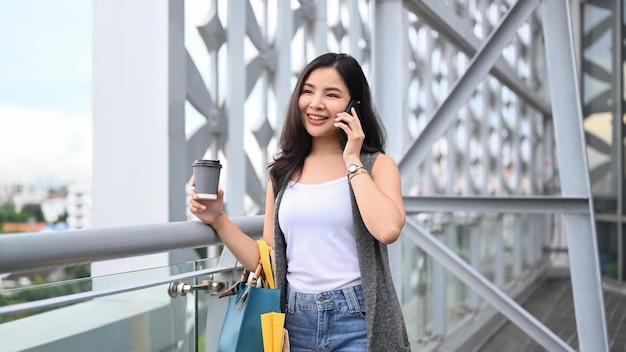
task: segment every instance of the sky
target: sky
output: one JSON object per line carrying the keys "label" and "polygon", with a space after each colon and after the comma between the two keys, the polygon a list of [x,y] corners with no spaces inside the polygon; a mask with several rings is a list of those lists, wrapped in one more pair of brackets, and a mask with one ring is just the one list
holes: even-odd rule
{"label": "sky", "polygon": [[[70,183],[91,183],[93,145],[92,118],[92,0],[0,0],[0,183],[35,183],[48,186],[57,186]],[[208,55],[194,27],[205,20],[210,2],[203,0],[185,0],[186,22],[185,32],[195,34],[186,37],[186,47],[195,60],[204,60]],[[199,120],[193,111],[187,111],[189,129],[193,129]]]}
{"label": "sky", "polygon": [[51,183],[90,182],[92,162],[91,78],[92,52],[92,2],[84,0],[0,0],[0,183],[14,183],[47,182]]}

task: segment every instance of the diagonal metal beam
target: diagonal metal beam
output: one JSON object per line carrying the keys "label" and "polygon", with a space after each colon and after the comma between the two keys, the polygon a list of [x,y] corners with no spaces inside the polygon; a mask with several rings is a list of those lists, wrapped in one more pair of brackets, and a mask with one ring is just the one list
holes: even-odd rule
{"label": "diagonal metal beam", "polygon": [[502,51],[510,41],[524,21],[532,14],[540,0],[517,1],[519,2],[512,6],[472,59],[465,74],[456,82],[450,93],[443,102],[434,112],[430,121],[418,138],[413,143],[399,162],[399,166],[402,178],[402,184],[406,185],[413,173],[431,151],[431,147],[440,138],[455,119],[458,111],[469,98],[475,89],[488,73],[499,58]]}
{"label": "diagonal metal beam", "polygon": [[484,299],[496,309],[548,351],[575,351],[555,334],[487,279],[479,272],[424,229],[411,218],[407,218],[403,236],[405,235],[435,260]]}
{"label": "diagonal metal beam", "polygon": [[[473,30],[464,19],[460,17],[451,10],[449,5],[445,2],[440,0],[405,0],[403,3],[405,7],[413,13],[418,14],[420,20],[437,30],[437,33],[445,37],[456,47],[470,57],[474,56],[481,44],[481,40],[473,35]],[[522,81],[517,73],[500,57],[495,63],[490,72],[493,76],[517,95],[526,102],[545,115],[549,115],[551,112],[549,101],[546,97],[542,96]]]}
{"label": "diagonal metal beam", "polygon": [[189,52],[185,50],[186,58],[186,96],[188,101],[192,105],[205,117],[209,117],[214,110],[217,109],[213,100],[195,63],[189,54]]}

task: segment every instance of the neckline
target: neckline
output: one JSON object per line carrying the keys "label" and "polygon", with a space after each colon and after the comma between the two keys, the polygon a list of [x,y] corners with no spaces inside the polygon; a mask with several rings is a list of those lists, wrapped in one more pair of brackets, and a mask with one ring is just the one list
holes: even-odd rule
{"label": "neckline", "polygon": [[289,185],[293,187],[293,186],[304,187],[313,187],[331,185],[344,182],[344,181],[347,182],[347,178],[346,176],[342,176],[342,177],[335,179],[318,183],[302,183],[293,181],[289,181]]}

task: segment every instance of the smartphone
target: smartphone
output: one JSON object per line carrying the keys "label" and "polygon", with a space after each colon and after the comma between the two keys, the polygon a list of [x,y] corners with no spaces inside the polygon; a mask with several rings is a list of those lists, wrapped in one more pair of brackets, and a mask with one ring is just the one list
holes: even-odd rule
{"label": "smartphone", "polygon": [[[352,115],[352,108],[354,107],[357,112],[357,116],[358,114],[358,103],[355,99],[351,99],[347,106],[345,110],[347,113]],[[338,128],[338,132],[340,137],[342,148],[346,145],[348,139],[346,133],[340,128]],[[343,120],[342,123],[346,124]]]}

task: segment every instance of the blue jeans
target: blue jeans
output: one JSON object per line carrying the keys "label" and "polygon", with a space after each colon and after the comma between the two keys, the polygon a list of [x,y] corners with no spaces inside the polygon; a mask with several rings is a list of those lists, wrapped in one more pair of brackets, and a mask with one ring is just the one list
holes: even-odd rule
{"label": "blue jeans", "polygon": [[362,352],[367,350],[367,326],[365,318],[365,307],[362,288],[360,285],[329,292],[324,292],[317,294],[308,294],[296,292],[287,287],[287,305],[285,326],[289,333],[291,352],[315,351],[324,352],[329,351]]}

